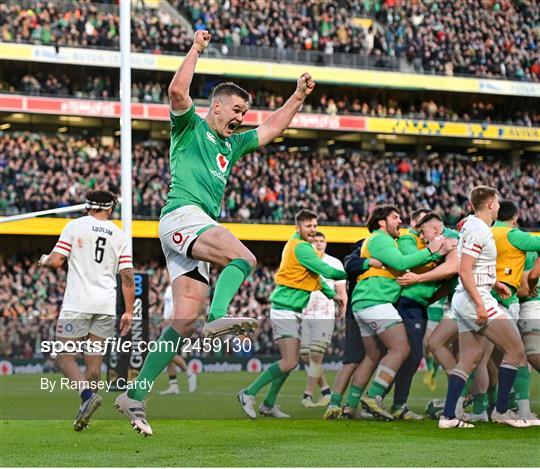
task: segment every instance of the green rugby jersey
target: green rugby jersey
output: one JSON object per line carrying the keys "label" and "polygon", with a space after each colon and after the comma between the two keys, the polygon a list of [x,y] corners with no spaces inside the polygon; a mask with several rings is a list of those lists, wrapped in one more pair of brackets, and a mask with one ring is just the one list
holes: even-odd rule
{"label": "green rugby jersey", "polygon": [[[365,248],[361,253],[362,257],[368,257],[377,259],[385,265],[388,275],[383,275],[382,269],[376,269],[372,267],[365,273],[360,276],[352,296],[352,302],[353,312],[380,304],[395,303],[399,297],[402,289],[395,279],[397,275],[406,270],[439,258],[441,257],[436,253],[432,255],[427,248],[408,255],[403,255],[397,246],[397,241],[383,230],[375,230],[364,244]],[[388,269],[393,269],[391,273]]]}
{"label": "green rugby jersey", "polygon": [[[402,289],[401,295],[419,303],[426,307],[429,305],[429,301],[440,287],[443,282],[425,282],[407,286]],[[458,239],[459,233],[456,231],[445,227],[443,233],[446,238]],[[410,254],[411,252],[409,242],[406,251],[404,251],[400,242],[401,238],[398,241],[398,246],[403,254]],[[454,287],[454,290],[457,285],[457,277]]]}
{"label": "green rugby jersey", "polygon": [[[526,253],[525,267],[524,270],[528,271],[532,269],[538,257],[539,256],[537,252],[530,251]],[[534,296],[527,297],[519,299],[520,303],[531,301],[540,301],[540,287],[538,293]]]}
{"label": "green rugby jersey", "polygon": [[240,157],[258,148],[258,137],[255,129],[225,138],[218,135],[208,124],[205,120],[196,114],[194,104],[188,111],[178,117],[170,113],[171,129],[170,156],[171,183],[167,197],[167,201],[161,212],[161,217],[180,207],[188,205],[195,205],[199,207],[207,214],[215,220],[219,217],[225,189],[232,168]]}

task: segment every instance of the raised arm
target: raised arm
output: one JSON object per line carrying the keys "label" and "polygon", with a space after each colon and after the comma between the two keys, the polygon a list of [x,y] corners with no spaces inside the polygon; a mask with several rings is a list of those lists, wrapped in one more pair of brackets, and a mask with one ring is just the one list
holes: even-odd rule
{"label": "raised arm", "polygon": [[309,73],[305,73],[297,80],[297,87],[295,91],[282,107],[273,112],[256,130],[258,136],[259,146],[263,146],[269,143],[281,135],[286,130],[294,116],[302,106],[306,98],[313,91],[315,84]]}
{"label": "raised arm", "polygon": [[171,111],[180,111],[189,109],[193,103],[189,95],[189,91],[195,69],[199,56],[208,46],[210,42],[211,36],[208,31],[200,30],[195,33],[193,45],[184,58],[179,68],[175,74],[168,88],[168,93]]}

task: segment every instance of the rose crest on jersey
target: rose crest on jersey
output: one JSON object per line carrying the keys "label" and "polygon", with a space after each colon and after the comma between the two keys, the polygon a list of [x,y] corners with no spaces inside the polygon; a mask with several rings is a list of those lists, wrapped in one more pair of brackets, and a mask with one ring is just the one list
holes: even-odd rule
{"label": "rose crest on jersey", "polygon": [[216,159],[219,170],[223,173],[226,171],[230,160],[220,153],[218,153],[216,157]]}

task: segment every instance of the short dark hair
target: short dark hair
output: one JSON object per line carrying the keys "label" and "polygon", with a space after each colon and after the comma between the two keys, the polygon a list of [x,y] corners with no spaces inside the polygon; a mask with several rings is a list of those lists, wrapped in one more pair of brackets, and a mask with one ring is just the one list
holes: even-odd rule
{"label": "short dark hair", "polygon": [[412,212],[410,217],[411,223],[412,221],[412,220],[417,218],[423,214],[426,214],[430,212],[430,209],[424,207],[416,209]]}
{"label": "short dark hair", "polygon": [[473,188],[470,194],[469,199],[472,206],[475,211],[483,207],[488,200],[496,196],[499,196],[499,193],[497,189],[487,186],[481,185]]}
{"label": "short dark hair", "polygon": [[238,96],[244,100],[249,103],[251,102],[251,96],[246,90],[232,82],[224,82],[215,86],[212,92],[211,100],[213,100],[217,97],[223,95],[233,96],[232,95]]}
{"label": "short dark hair", "polygon": [[416,227],[419,227],[431,220],[435,219],[442,223],[443,223],[443,220],[441,216],[434,212],[429,212],[421,218],[416,225]]}
{"label": "short dark hair", "polygon": [[500,202],[500,207],[498,213],[497,219],[501,221],[508,221],[514,218],[518,213],[518,206],[511,200],[504,200]]}
{"label": "short dark hair", "polygon": [[317,231],[314,236],[317,237],[321,237],[326,240],[326,238],[325,234],[319,231]]}
{"label": "short dark hair", "polygon": [[396,205],[388,204],[383,204],[375,207],[375,208],[369,217],[367,223],[367,227],[370,233],[380,228],[379,222],[386,219],[391,213],[395,212],[399,214],[399,210]]}
{"label": "short dark hair", "polygon": [[317,219],[318,217],[316,213],[310,210],[306,209],[301,209],[295,216],[295,222],[297,226],[301,223],[299,222],[308,221],[313,219]]}
{"label": "short dark hair", "polygon": [[94,190],[88,192],[85,197],[86,201],[86,210],[107,210],[110,208],[114,209],[114,208],[118,202],[117,198],[112,192],[105,190]]}

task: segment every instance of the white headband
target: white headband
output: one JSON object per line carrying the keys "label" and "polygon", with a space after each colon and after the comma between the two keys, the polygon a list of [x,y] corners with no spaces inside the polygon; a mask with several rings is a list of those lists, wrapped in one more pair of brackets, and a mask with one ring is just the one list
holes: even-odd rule
{"label": "white headband", "polygon": [[90,199],[86,199],[86,203],[85,208],[87,210],[104,210],[113,208],[114,204],[114,201],[103,203],[98,202],[89,200]]}

